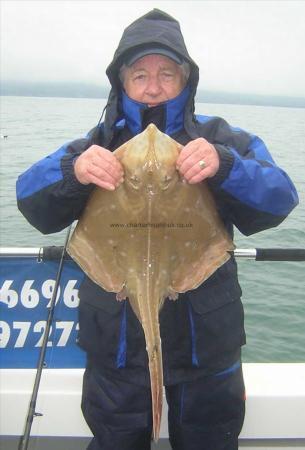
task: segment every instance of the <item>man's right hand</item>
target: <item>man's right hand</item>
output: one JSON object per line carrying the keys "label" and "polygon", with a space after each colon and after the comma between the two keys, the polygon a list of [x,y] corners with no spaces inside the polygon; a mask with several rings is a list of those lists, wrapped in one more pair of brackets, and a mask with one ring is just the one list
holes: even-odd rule
{"label": "man's right hand", "polygon": [[92,145],[75,160],[74,168],[75,176],[80,183],[86,185],[92,183],[102,188],[109,190],[113,190],[123,182],[124,171],[122,165],[112,152],[104,148],[97,145]]}

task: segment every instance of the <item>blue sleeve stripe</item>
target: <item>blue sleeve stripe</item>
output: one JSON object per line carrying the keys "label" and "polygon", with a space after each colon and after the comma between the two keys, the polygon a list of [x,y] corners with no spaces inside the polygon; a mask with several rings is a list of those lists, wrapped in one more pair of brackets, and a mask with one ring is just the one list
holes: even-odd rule
{"label": "blue sleeve stripe", "polygon": [[263,141],[258,137],[252,134],[251,139],[249,146],[249,150],[253,152],[257,160],[267,161],[275,165],[275,163],[272,157],[266,147]]}
{"label": "blue sleeve stripe", "polygon": [[234,155],[234,163],[229,176],[221,185],[224,190],[243,203],[260,211],[269,213],[281,216],[286,215],[291,211],[292,207],[298,203],[298,197],[295,188],[286,173],[276,166],[263,166],[257,161],[253,159],[242,159],[235,150],[231,149]]}
{"label": "blue sleeve stripe", "polygon": [[198,121],[199,122],[203,124],[206,123],[215,118],[214,116],[208,116],[196,114],[196,118]]}
{"label": "blue sleeve stripe", "polygon": [[[259,137],[252,135],[237,127],[233,127],[228,124],[223,123],[224,128],[220,134],[225,146],[225,137],[228,133],[228,138],[230,138],[230,132],[237,135],[246,133],[250,138],[245,147],[241,147],[238,152],[233,144],[229,148],[234,157],[234,161],[233,166],[227,178],[220,186],[233,197],[244,204],[257,210],[278,216],[286,216],[298,203],[298,196],[294,186],[287,174],[276,165],[264,143]],[[208,123],[214,117],[197,115],[197,120],[202,123]]]}
{"label": "blue sleeve stripe", "polygon": [[61,169],[61,159],[66,154],[67,148],[67,143],[58,150],[58,151],[36,163],[29,169],[18,177],[16,188],[17,192],[17,198],[20,200],[30,196],[40,190],[61,180],[63,177]]}

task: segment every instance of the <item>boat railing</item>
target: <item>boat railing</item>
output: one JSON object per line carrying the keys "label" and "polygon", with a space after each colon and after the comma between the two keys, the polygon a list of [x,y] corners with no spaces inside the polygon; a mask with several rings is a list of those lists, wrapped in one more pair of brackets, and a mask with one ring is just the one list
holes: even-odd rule
{"label": "boat railing", "polygon": [[[237,248],[232,253],[236,259],[246,259],[260,261],[305,261],[305,248]],[[0,247],[0,257],[35,257],[39,260],[55,260],[60,259],[63,251],[63,246],[47,246],[43,247]],[[65,255],[65,259],[71,259],[67,252]]]}

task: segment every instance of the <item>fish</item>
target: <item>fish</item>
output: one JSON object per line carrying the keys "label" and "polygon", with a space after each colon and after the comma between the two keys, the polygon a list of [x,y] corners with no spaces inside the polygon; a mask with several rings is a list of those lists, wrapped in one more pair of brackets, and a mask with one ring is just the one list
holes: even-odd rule
{"label": "fish", "polygon": [[161,131],[154,124],[150,124],[143,132],[137,135],[113,152],[124,168],[124,182],[113,191],[103,189],[96,187],[90,197],[69,242],[67,250],[70,255],[89,277],[97,284],[107,291],[114,292],[118,301],[124,301],[128,298],[132,309],[142,325],[146,346],[151,388],[153,427],[152,438],[157,441],[160,433],[163,393],[162,345],[160,336],[159,313],[166,298],[177,301],[179,294],[196,288],[209,278],[214,272],[230,258],[230,252],[234,250],[234,245],[226,230],[217,210],[215,201],[206,181],[192,185],[185,181],[176,168],[176,161],[183,146]]}

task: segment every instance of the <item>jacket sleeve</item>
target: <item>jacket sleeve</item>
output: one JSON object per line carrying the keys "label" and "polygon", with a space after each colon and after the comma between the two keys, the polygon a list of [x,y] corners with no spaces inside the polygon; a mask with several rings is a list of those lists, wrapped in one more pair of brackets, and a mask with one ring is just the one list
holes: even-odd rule
{"label": "jacket sleeve", "polygon": [[217,174],[208,181],[218,202],[220,202],[225,218],[235,225],[243,234],[248,235],[276,226],[281,223],[298,203],[298,197],[295,187],[286,173],[275,163],[262,140],[258,137],[250,134],[240,129],[230,127],[223,119],[217,119],[214,125],[213,142],[220,158],[220,168]]}
{"label": "jacket sleeve", "polygon": [[92,142],[90,134],[85,138],[76,140],[64,145],[58,150],[35,164],[22,174],[18,178],[16,186],[17,196],[17,204],[20,211],[31,224],[40,231],[45,234],[57,232],[63,229],[69,225],[79,217],[93,188],[93,185],[83,185],[79,183],[75,176],[73,167],[75,158],[88,148]]}

